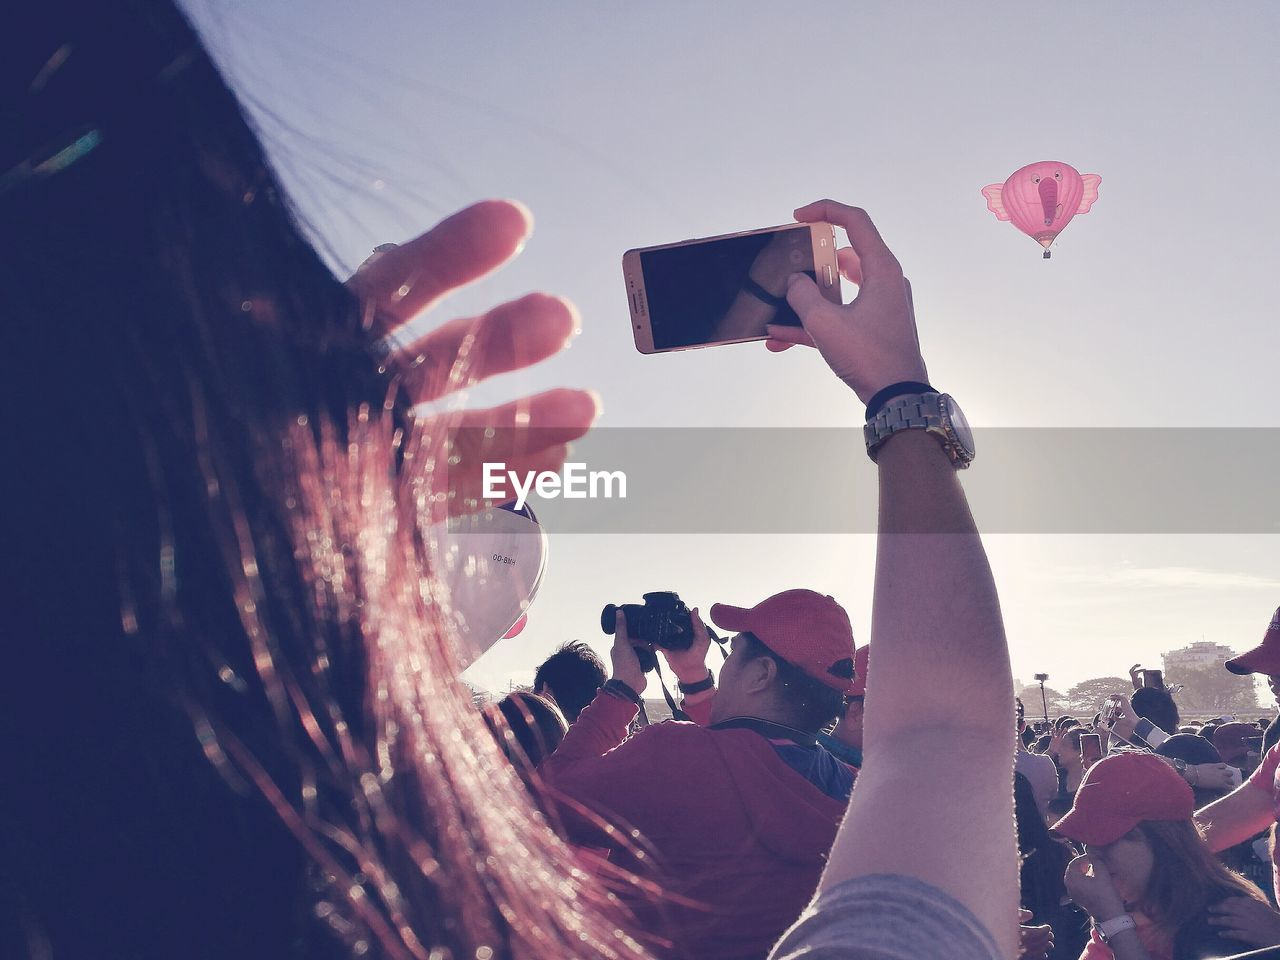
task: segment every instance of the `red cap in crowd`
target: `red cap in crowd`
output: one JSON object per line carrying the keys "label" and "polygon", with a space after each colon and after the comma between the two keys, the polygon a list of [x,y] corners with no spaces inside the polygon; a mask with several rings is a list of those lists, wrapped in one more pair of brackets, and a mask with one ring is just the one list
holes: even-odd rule
{"label": "red cap in crowd", "polygon": [[1165,760],[1151,754],[1131,752],[1108,756],[1091,766],[1080,786],[1070,811],[1052,828],[1072,840],[1096,846],[1113,843],[1146,820],[1167,821],[1190,820],[1196,807],[1192,790]]}
{"label": "red cap in crowd", "polygon": [[1260,644],[1245,653],[1226,662],[1225,666],[1228,671],[1240,675],[1258,673],[1270,676],[1280,676],[1280,608],[1278,608],[1269,625]]}
{"label": "red cap in crowd", "polygon": [[795,589],[776,594],[748,609],[719,603],[710,608],[710,617],[715,625],[727,631],[751,633],[774,653],[815,679],[844,694],[850,693],[854,680],[854,643],[851,625],[847,613],[833,598],[806,589]]}
{"label": "red cap in crowd", "polygon": [[853,682],[848,692],[848,696],[855,697],[865,697],[869,655],[869,644],[864,644],[864,646],[857,649],[854,655],[854,666],[855,674]]}
{"label": "red cap in crowd", "polygon": [[1229,722],[1218,726],[1213,731],[1213,743],[1224,763],[1233,764],[1245,759],[1250,751],[1260,752],[1263,734],[1255,725],[1241,722]]}

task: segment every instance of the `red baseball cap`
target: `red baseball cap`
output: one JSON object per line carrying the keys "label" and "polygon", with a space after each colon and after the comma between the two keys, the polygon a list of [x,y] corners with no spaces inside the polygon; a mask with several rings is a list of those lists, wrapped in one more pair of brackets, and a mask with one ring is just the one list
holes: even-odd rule
{"label": "red baseball cap", "polygon": [[1255,725],[1241,722],[1229,722],[1217,726],[1213,731],[1213,744],[1218,751],[1223,762],[1234,765],[1237,761],[1245,759],[1250,751],[1260,752],[1263,734]]}
{"label": "red baseball cap", "polygon": [[1195,805],[1193,791],[1165,760],[1152,754],[1129,752],[1109,756],[1092,765],[1082,781],[1070,811],[1052,827],[1069,839],[1095,846],[1113,843],[1146,820],[1167,821],[1189,820],[1193,816]]}
{"label": "red baseball cap", "polygon": [[854,655],[854,666],[855,676],[847,695],[853,697],[865,697],[869,657],[869,644],[864,644],[864,646],[857,649]]}
{"label": "red baseball cap", "polygon": [[774,653],[815,679],[844,694],[850,693],[854,683],[854,641],[849,616],[833,598],[805,589],[794,589],[773,595],[749,609],[718,603],[710,608],[710,618],[715,625],[727,631],[751,633]]}
{"label": "red baseball cap", "polygon": [[1280,608],[1278,608],[1269,625],[1260,644],[1252,649],[1226,662],[1226,669],[1232,673],[1241,675],[1255,673],[1260,673],[1269,676],[1280,676]]}

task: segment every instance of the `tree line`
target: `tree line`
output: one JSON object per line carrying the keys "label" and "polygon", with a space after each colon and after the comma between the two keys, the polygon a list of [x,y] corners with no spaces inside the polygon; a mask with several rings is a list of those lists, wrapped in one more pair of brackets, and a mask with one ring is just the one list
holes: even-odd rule
{"label": "tree line", "polygon": [[[1169,688],[1182,687],[1173,693],[1180,712],[1187,715],[1228,715],[1256,713],[1262,709],[1257,696],[1256,684],[1252,676],[1237,676],[1228,672],[1219,664],[1210,664],[1202,667],[1183,667],[1163,679]],[[1065,714],[1091,716],[1099,711],[1107,697],[1113,693],[1132,694],[1132,684],[1127,677],[1110,676],[1088,679],[1073,686],[1064,693],[1046,685],[1044,693],[1050,718]],[[1043,711],[1039,684],[1028,684],[1019,693],[1029,719],[1039,716]]]}

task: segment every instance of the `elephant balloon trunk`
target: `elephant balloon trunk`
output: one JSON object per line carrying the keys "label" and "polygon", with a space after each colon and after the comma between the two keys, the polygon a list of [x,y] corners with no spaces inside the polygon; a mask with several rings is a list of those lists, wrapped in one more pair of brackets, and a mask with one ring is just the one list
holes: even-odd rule
{"label": "elephant balloon trunk", "polygon": [[1051,226],[1056,216],[1058,192],[1058,184],[1055,179],[1047,177],[1039,182],[1039,192],[1044,218],[1045,227]]}

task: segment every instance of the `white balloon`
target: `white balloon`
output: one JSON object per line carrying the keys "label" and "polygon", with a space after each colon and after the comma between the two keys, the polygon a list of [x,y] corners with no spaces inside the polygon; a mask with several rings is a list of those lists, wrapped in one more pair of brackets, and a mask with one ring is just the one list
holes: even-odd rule
{"label": "white balloon", "polygon": [[463,670],[495,645],[522,617],[535,597],[546,565],[549,539],[528,505],[518,511],[513,502],[432,526],[431,531],[437,573],[448,590],[445,606]]}

